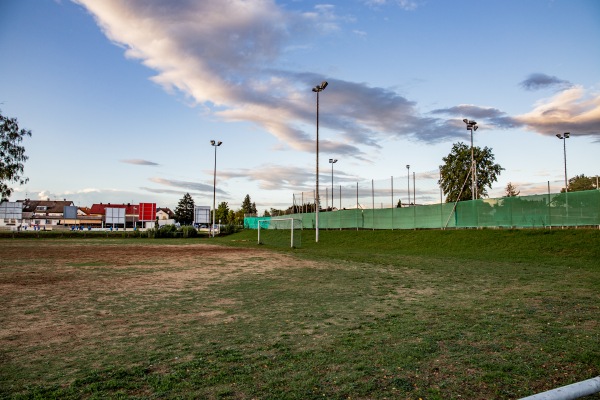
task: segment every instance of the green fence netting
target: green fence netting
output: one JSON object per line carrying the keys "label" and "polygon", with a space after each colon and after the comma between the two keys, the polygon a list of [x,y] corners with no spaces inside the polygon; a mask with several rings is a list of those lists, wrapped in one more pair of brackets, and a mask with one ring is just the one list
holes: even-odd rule
{"label": "green fence netting", "polygon": [[[600,190],[592,190],[577,192],[485,199],[453,203],[447,203],[397,208],[333,210],[319,212],[319,229],[424,229],[492,227],[521,228],[575,226],[600,226]],[[317,226],[315,213],[298,213],[287,216],[302,221],[302,228],[313,229]],[[257,229],[257,220],[264,220],[266,217],[245,217],[244,224],[246,228]]]}

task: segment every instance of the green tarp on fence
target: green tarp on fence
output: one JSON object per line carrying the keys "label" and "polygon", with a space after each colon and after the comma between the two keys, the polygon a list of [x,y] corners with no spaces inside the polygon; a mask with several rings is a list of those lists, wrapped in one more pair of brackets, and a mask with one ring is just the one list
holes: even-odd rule
{"label": "green tarp on fence", "polygon": [[[517,228],[575,226],[600,226],[600,190],[589,191],[476,200],[458,202],[456,206],[452,203],[437,204],[399,208],[335,210],[319,212],[319,229],[426,229],[496,227]],[[301,213],[284,216],[301,220],[303,228],[315,229],[315,213]],[[245,217],[244,224],[246,228],[257,229],[257,220],[264,220],[266,217]]]}

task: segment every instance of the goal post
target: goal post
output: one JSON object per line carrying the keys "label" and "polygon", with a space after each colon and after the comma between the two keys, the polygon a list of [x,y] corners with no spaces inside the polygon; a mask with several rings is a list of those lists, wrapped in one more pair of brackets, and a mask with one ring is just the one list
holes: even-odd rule
{"label": "goal post", "polygon": [[267,244],[277,246],[286,246],[288,245],[293,248],[301,248],[301,240],[302,220],[295,218],[266,218],[257,220],[258,240],[258,244]]}

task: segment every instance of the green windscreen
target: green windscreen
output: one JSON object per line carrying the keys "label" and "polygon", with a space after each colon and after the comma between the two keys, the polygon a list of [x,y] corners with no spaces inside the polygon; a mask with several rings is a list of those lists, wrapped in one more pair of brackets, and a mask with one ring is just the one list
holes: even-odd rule
{"label": "green windscreen", "polygon": [[[323,210],[319,212],[319,229],[428,229],[494,227],[518,228],[577,226],[600,226],[600,190],[587,191],[475,200],[452,203],[435,204],[395,208],[350,209],[327,211]],[[314,212],[286,215],[302,222],[303,229],[314,229],[316,225],[316,216]],[[257,229],[257,221],[268,219],[268,217],[246,217],[243,222],[246,228]]]}

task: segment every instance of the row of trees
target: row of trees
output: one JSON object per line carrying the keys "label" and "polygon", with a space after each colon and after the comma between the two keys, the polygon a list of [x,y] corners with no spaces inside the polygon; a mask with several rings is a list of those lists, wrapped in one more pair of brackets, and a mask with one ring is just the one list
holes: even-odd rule
{"label": "row of trees", "polygon": [[[256,215],[257,211],[255,203],[251,201],[250,195],[246,195],[242,203],[241,208],[236,211],[229,208],[228,202],[221,202],[216,209],[215,217],[215,221],[224,225],[242,225],[245,214],[251,214]],[[184,225],[188,225],[194,222],[194,209],[195,205],[194,201],[189,193],[186,193],[179,202],[174,212],[176,221]]]}

